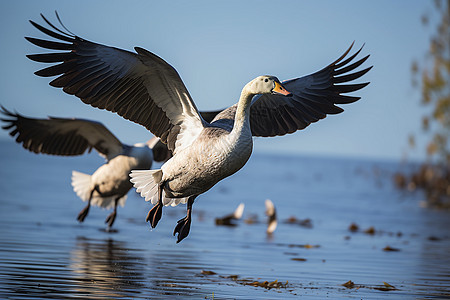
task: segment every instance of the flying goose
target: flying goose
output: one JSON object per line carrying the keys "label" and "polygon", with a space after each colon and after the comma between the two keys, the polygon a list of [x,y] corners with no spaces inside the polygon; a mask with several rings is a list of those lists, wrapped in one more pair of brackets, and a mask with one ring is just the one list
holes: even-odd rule
{"label": "flying goose", "polygon": [[5,124],[2,128],[9,131],[11,136],[16,138],[16,142],[31,152],[64,156],[77,156],[95,149],[106,159],[106,163],[101,166],[91,175],[75,171],[72,172],[72,186],[77,195],[84,201],[88,201],[87,206],[79,213],[77,219],[82,223],[88,214],[91,205],[108,209],[113,208],[113,212],[105,219],[110,230],[116,218],[118,205],[124,206],[128,192],[132,187],[128,173],[133,169],[149,169],[152,165],[153,160],[161,162],[167,160],[170,156],[170,150],[156,138],[152,138],[145,144],[141,143],[130,146],[122,143],[101,123],[89,120],[58,118],[38,119],[25,117],[17,113],[13,113],[2,107],[0,111],[4,116],[1,120]]}
{"label": "flying goose", "polygon": [[[108,216],[105,222],[111,228],[116,218],[118,205],[124,206],[128,192],[132,187],[129,176],[132,169],[147,169],[151,168],[153,160],[157,162],[163,162],[171,158],[171,153],[165,145],[158,138],[154,137],[145,143],[138,143],[132,146],[121,143],[104,125],[98,122],[84,119],[73,119],[49,117],[48,119],[39,119],[26,117],[9,111],[0,105],[0,112],[6,118],[0,118],[5,124],[2,128],[9,131],[11,136],[16,138],[16,142],[31,152],[63,156],[75,156],[84,154],[86,151],[91,152],[92,148],[96,150],[106,159],[106,163],[101,166],[91,175],[86,174],[76,171],[72,171],[72,185],[77,195],[84,201],[88,201],[87,205],[77,216],[78,222],[83,222],[87,216],[91,205],[108,209],[113,208],[113,212]],[[205,119],[211,120],[218,112],[209,111],[200,113]]]}
{"label": "flying goose", "polygon": [[266,214],[268,218],[267,223],[267,229],[266,231],[269,235],[273,233],[275,230],[277,226],[277,218],[276,209],[273,203],[270,199],[266,199],[265,201],[265,205],[266,209],[265,214]]}
{"label": "flying goose", "polygon": [[242,216],[244,211],[245,205],[244,203],[240,203],[238,207],[236,208],[234,212],[225,216],[217,218],[215,218],[215,224],[221,226],[219,225],[228,226],[236,226],[236,224],[232,222],[234,221],[232,220],[237,220],[241,219]]}
{"label": "flying goose", "polygon": [[195,198],[208,190],[221,180],[235,173],[245,165],[252,152],[252,136],[280,136],[300,130],[330,114],[336,114],[344,111],[335,104],[349,104],[361,98],[344,94],[364,88],[369,83],[343,84],[359,78],[369,71],[371,67],[358,71],[353,71],[366,61],[369,55],[353,62],[361,49],[346,59],[353,45],[338,59],[319,71],[310,75],[281,82],[274,76],[259,76],[244,86],[238,103],[222,111],[210,122],[206,122],[201,116],[187,89],[176,70],[160,57],[140,47],[135,47],[135,53],[88,41],[70,32],[57,17],[62,27],[58,28],[41,15],[52,30],[30,21],[33,26],[57,41],[26,37],[28,41],[40,47],[60,51],[26,56],[33,61],[54,64],[34,73],[39,76],[48,77],[59,76],[49,84],[79,98],[85,103],[98,108],[108,110],[145,127],[167,145],[174,155],[157,170],[131,171],[131,180],[139,193],[154,205],[145,218],[154,228],[160,220],[163,206],[187,203],[187,216],[177,222],[173,235],[178,233],[177,242],[181,241],[189,234],[192,208]]}

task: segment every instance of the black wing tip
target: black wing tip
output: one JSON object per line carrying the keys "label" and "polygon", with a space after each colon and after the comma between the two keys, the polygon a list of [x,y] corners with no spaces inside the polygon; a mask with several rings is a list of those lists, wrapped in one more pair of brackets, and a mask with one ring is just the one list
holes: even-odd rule
{"label": "black wing tip", "polygon": [[[339,62],[341,60],[348,55],[354,46],[356,42],[355,39],[343,54],[342,54],[340,58],[337,59],[335,63]],[[361,46],[353,55],[353,57],[357,56],[363,49],[365,47],[366,43],[364,42]]]}
{"label": "black wing tip", "polygon": [[4,115],[5,116],[4,118],[0,118],[0,121],[5,123],[1,128],[7,131],[10,136],[14,137],[17,133],[17,122],[18,122],[20,117],[21,117],[18,113],[14,113],[5,108],[4,106],[0,104],[0,113]]}
{"label": "black wing tip", "polygon": [[[40,55],[38,54],[28,54],[24,56],[28,57],[27,58],[33,61],[37,61],[35,58],[36,55]],[[25,38],[27,38],[26,36]]]}
{"label": "black wing tip", "polygon": [[[13,112],[9,110],[4,106],[1,103],[0,105],[0,113],[4,114],[5,116],[12,117],[16,119],[20,117],[20,114],[16,113],[18,112]],[[1,119],[2,121],[6,121],[10,122],[13,120],[9,120]]]}
{"label": "black wing tip", "polygon": [[51,27],[54,31],[50,30],[50,29],[43,26],[32,20],[28,20],[35,28],[44,33],[55,38],[71,42],[72,40],[78,36],[73,33],[63,24],[59,15],[57,11],[55,10],[56,19],[58,20],[60,27],[61,28],[59,28],[47,19],[44,15],[45,14],[40,13],[41,18],[45,21],[46,24]]}

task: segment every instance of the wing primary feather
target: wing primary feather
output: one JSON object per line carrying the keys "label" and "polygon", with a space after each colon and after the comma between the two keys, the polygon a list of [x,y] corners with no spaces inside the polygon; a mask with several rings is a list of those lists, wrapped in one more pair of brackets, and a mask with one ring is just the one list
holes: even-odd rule
{"label": "wing primary feather", "polygon": [[345,73],[357,68],[358,67],[366,61],[370,55],[368,55],[358,61],[350,65],[340,69],[334,71],[334,76],[337,76]]}
{"label": "wing primary feather", "polygon": [[29,20],[30,23],[39,30],[44,33],[48,35],[57,39],[63,40],[69,42],[74,42],[74,41],[73,37],[68,36],[66,33],[62,32],[64,35],[57,33],[46,28],[38,24],[31,20]]}
{"label": "wing primary feather", "polygon": [[364,46],[364,44],[360,49],[348,58],[345,60],[335,65],[335,69],[337,69],[347,64],[351,61],[360,53]]}
{"label": "wing primary feather", "polygon": [[25,37],[26,41],[27,40],[31,43],[42,48],[44,48],[54,50],[73,50],[74,48],[73,44],[70,44],[57,42],[45,40],[29,37]]}
{"label": "wing primary feather", "polygon": [[73,68],[78,64],[75,60],[70,60],[72,61],[65,62],[42,69],[35,72],[37,76],[45,77],[49,77],[59,75]]}
{"label": "wing primary feather", "polygon": [[47,19],[42,13],[40,14],[44,21],[55,30],[65,35],[71,36],[71,34],[74,38],[76,35],[72,34],[62,23],[57,12],[55,11],[57,18],[61,24],[69,33],[64,32],[58,28],[49,21]]}
{"label": "wing primary feather", "polygon": [[354,84],[342,85],[332,85],[334,86],[330,89],[336,91],[339,93],[346,93],[353,92],[359,90],[363,88],[369,84],[369,82],[365,82],[367,83]]}
{"label": "wing primary feather", "polygon": [[337,77],[334,78],[334,83],[338,83],[349,82],[351,81],[359,78],[366,74],[373,66],[372,66],[363,70],[353,73],[350,74]]}
{"label": "wing primary feather", "polygon": [[74,35],[63,23],[57,11],[55,9],[55,12],[57,19],[62,27],[69,33],[73,35]]}
{"label": "wing primary feather", "polygon": [[337,65],[342,59],[344,59],[351,50],[354,44],[354,41],[353,41],[349,48],[337,59],[332,63],[328,66],[325,68],[329,68],[328,67]]}
{"label": "wing primary feather", "polygon": [[45,63],[54,63],[69,60],[74,58],[75,57],[75,53],[71,52],[64,52],[62,53],[52,53],[36,54],[26,55],[26,57],[33,61]]}
{"label": "wing primary feather", "polygon": [[334,96],[333,97],[333,102],[337,104],[349,104],[358,101],[361,97],[350,96],[344,95],[336,95]]}

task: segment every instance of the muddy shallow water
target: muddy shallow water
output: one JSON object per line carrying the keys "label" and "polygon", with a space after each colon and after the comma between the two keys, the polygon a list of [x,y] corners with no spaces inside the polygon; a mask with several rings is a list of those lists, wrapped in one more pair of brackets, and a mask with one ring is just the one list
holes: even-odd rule
{"label": "muddy shallow water", "polygon": [[[450,298],[450,213],[420,208],[421,194],[407,194],[394,188],[390,177],[400,166],[396,163],[361,160],[268,155],[256,152],[246,167],[196,200],[190,236],[178,244],[172,234],[176,221],[185,215],[185,206],[164,208],[162,220],[153,231],[144,221],[150,205],[132,191],[124,208],[119,208],[113,232],[105,232],[104,221],[109,212],[93,207],[82,225],[76,221],[77,214],[84,206],[71,189],[70,181],[71,171],[91,172],[103,161],[95,153],[76,158],[60,158],[28,153],[12,142],[1,141],[0,146],[0,286],[0,298],[60,298],[241,299],[285,299],[307,296],[311,298],[352,298],[356,299],[411,298],[429,299]],[[273,235],[267,236],[264,201],[269,198],[276,205],[279,223]],[[243,218],[233,227],[215,226],[215,218],[231,213],[242,202],[246,204]]]}

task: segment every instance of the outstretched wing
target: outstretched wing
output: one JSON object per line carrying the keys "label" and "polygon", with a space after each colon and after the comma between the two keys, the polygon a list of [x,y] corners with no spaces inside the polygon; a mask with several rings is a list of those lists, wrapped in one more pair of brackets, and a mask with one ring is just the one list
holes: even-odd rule
{"label": "outstretched wing", "polygon": [[37,119],[25,117],[17,113],[13,113],[9,111],[2,106],[0,111],[5,117],[0,119],[5,124],[2,128],[9,131],[11,136],[16,138],[16,142],[22,144],[23,147],[31,152],[65,156],[73,156],[80,155],[94,148],[109,160],[122,152],[123,146],[121,142],[101,123],[82,119],[69,119],[61,118]]}
{"label": "outstretched wing", "polygon": [[250,113],[250,119],[252,134],[255,136],[278,136],[297,131],[305,128],[310,124],[326,117],[327,114],[336,114],[340,113],[344,110],[335,104],[346,104],[354,102],[360,99],[359,97],[344,95],[343,94],[356,91],[364,87],[370,83],[364,83],[348,84],[348,82],[359,78],[368,72],[372,67],[367,68],[359,71],[353,71],[367,60],[368,55],[354,62],[353,61],[360,52],[362,48],[354,54],[345,59],[353,45],[339,58],[328,66],[317,72],[310,75],[290,80],[284,81],[283,85],[288,91],[292,93],[292,97],[287,97],[270,94],[258,95],[253,98]]}
{"label": "outstretched wing", "polygon": [[41,14],[42,18],[53,30],[44,27],[32,21],[31,24],[39,30],[58,41],[52,41],[34,38],[26,37],[29,42],[43,48],[63,51],[50,53],[27,55],[30,59],[39,62],[56,64],[35,72],[36,75],[46,77],[59,76],[49,83],[55,87],[62,88],[67,93],[77,96],[85,103],[101,109],[105,109],[117,113],[127,119],[142,125],[167,144],[170,150],[175,151],[190,144],[203,127],[203,121],[185,86],[176,70],[161,58],[147,50],[137,47],[135,53],[91,42],[58,28],[50,22]]}

